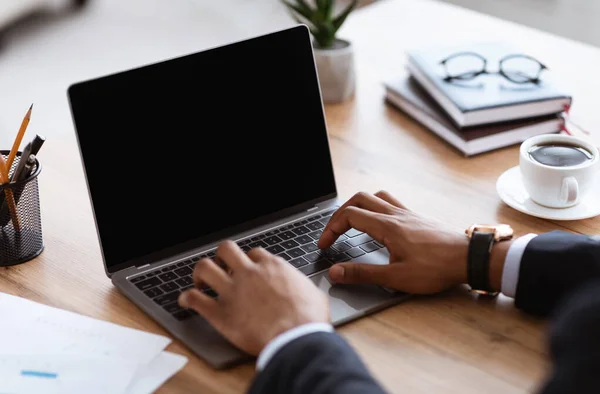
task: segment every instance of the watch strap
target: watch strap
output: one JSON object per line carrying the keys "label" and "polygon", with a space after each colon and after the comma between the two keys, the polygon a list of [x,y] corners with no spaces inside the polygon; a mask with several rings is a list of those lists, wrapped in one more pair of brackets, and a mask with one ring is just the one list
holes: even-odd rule
{"label": "watch strap", "polygon": [[474,231],[469,242],[467,270],[468,283],[472,290],[488,293],[495,293],[490,287],[489,277],[490,257],[491,249],[494,243],[494,233],[488,232],[482,232]]}

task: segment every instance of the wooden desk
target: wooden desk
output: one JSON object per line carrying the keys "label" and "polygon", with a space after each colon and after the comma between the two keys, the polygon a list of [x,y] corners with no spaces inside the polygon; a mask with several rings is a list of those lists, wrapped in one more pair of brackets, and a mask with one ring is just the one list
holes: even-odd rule
{"label": "wooden desk", "polygon": [[[573,114],[592,129],[600,129],[600,112],[595,110],[598,81],[593,79],[600,61],[600,50],[441,3],[422,0],[397,0],[377,3],[355,12],[340,33],[353,41],[356,47],[358,82],[356,96],[350,102],[326,108],[338,186],[342,197],[348,197],[359,190],[374,192],[384,187],[397,196],[412,210],[444,220],[460,231],[473,222],[504,222],[512,224],[518,234],[562,229],[585,233],[600,233],[600,218],[571,222],[554,222],[529,217],[503,205],[495,191],[495,181],[504,170],[518,163],[516,146],[466,160],[436,137],[384,104],[381,80],[402,68],[404,49],[422,45],[475,39],[488,40],[500,38],[519,43],[564,77],[575,97]],[[503,296],[491,301],[476,300],[463,287],[441,295],[418,298],[342,327],[339,331],[353,344],[378,379],[391,393],[521,393],[533,391],[548,367],[545,352],[544,322],[535,320],[514,309],[511,300]],[[51,305],[120,324],[160,334],[168,334],[112,287],[103,270],[90,207],[75,140],[72,136],[59,140],[48,140],[40,157],[44,166],[40,179],[43,224],[46,249],[39,258],[26,264],[0,270],[0,290]],[[162,387],[159,393],[243,393],[254,374],[253,364],[226,371],[214,371],[176,341],[167,349],[188,356],[190,360],[185,369]]]}

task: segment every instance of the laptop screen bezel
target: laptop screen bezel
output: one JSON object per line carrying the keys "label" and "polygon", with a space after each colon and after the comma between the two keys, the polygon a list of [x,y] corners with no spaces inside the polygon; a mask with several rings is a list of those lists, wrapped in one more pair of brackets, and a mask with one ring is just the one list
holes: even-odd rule
{"label": "laptop screen bezel", "polygon": [[[247,41],[275,35],[298,34],[304,34],[311,47],[310,32],[307,26],[303,24],[265,34],[236,41],[216,47],[208,48],[201,51],[122,71],[92,79],[75,83],[69,86],[67,93],[72,120],[87,188],[92,210],[96,232],[101,252],[105,272],[109,278],[115,273],[133,267],[143,266],[168,259],[205,246],[225,238],[257,228],[309,209],[322,202],[334,199],[338,197],[337,185],[331,152],[331,148],[320,84],[316,79],[322,115],[324,121],[323,130],[326,134],[325,141],[327,145],[328,161],[332,175],[332,187],[333,192],[258,218],[212,233],[154,252],[114,265],[108,265],[104,254],[100,232],[96,218],[94,203],[85,168],[85,162],[79,139],[79,131],[76,126],[72,103],[73,101],[72,91],[78,87],[99,79],[156,64],[178,59],[182,57],[195,55],[211,49],[233,45]],[[311,51],[312,63],[317,76],[316,64],[313,51]]]}

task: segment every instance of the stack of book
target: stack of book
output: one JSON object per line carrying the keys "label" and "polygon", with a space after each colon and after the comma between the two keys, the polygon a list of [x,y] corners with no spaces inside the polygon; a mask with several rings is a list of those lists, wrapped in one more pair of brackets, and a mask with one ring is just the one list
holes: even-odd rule
{"label": "stack of book", "polygon": [[[404,76],[384,83],[386,89],[385,100],[404,112],[460,151],[465,157],[520,143],[533,135],[561,132],[564,125],[564,112],[571,106],[572,98],[551,81],[548,69],[542,72],[538,83],[516,84],[497,74],[500,59],[507,55],[523,53],[504,44],[490,43],[447,47],[426,48],[407,52],[407,71]],[[444,80],[449,71],[440,61],[451,55],[462,52],[474,52],[487,60],[486,68],[489,72],[468,80]]]}

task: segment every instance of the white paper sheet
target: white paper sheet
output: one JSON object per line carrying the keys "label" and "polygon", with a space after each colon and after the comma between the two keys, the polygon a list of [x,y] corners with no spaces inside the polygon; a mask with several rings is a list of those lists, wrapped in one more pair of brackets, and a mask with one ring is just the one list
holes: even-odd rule
{"label": "white paper sheet", "polygon": [[129,361],[106,357],[96,358],[81,356],[68,356],[56,355],[6,355],[0,356],[0,393],[37,394],[41,393],[48,394],[108,394],[120,394],[125,392],[132,379],[137,367],[135,363]]}
{"label": "white paper sheet", "polygon": [[9,332],[17,332],[25,330],[31,333],[38,333],[44,337],[53,339],[43,345],[46,352],[76,354],[92,354],[98,356],[113,356],[134,360],[143,365],[151,361],[171,342],[170,338],[133,329],[56,308],[51,307],[18,297],[6,294],[0,292],[0,316],[3,320],[0,326],[0,338],[6,339]]}
{"label": "white paper sheet", "polygon": [[140,369],[129,386],[126,391],[127,394],[149,394],[154,392],[168,380],[185,366],[188,361],[186,357],[169,352],[164,351],[144,368]]}
{"label": "white paper sheet", "polygon": [[[45,393],[103,393],[151,394],[186,365],[187,358],[163,350],[171,342],[170,338],[125,327],[30,301],[22,298],[0,293],[0,394]],[[3,367],[13,364],[9,369]]]}

